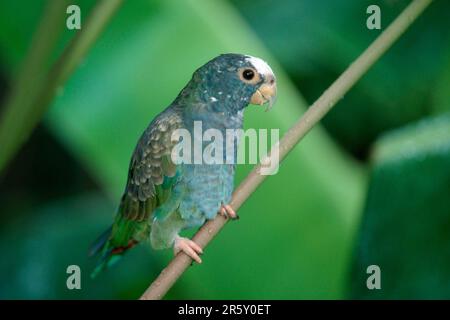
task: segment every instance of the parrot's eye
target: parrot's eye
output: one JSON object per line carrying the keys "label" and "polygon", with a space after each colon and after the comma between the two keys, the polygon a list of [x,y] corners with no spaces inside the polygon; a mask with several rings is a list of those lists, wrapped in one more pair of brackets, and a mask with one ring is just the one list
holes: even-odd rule
{"label": "parrot's eye", "polygon": [[258,74],[254,69],[250,68],[242,68],[238,71],[240,79],[244,82],[252,84],[255,84],[259,82],[260,78]]}
{"label": "parrot's eye", "polygon": [[253,70],[249,69],[245,69],[242,74],[244,79],[247,80],[249,80],[253,79],[253,78],[255,74]]}

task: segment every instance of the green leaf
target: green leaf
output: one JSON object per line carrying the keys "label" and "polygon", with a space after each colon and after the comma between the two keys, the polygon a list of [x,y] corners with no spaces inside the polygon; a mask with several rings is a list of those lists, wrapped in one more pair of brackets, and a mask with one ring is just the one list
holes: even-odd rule
{"label": "green leaf", "polygon": [[443,61],[441,67],[442,72],[435,82],[434,89],[432,93],[431,100],[431,104],[433,109],[433,113],[441,113],[450,111],[450,92],[449,88],[450,82],[450,45],[448,45],[446,49],[446,60]]}
{"label": "green leaf", "polygon": [[[350,294],[352,298],[375,299],[450,299],[450,257],[448,253],[450,246],[450,207],[449,203],[450,187],[450,113],[440,117],[427,119],[387,134],[377,143],[374,154],[374,164],[364,216],[362,222],[351,278]],[[375,264],[381,268],[381,290],[367,290],[366,280],[369,276],[366,272],[366,267]]]}

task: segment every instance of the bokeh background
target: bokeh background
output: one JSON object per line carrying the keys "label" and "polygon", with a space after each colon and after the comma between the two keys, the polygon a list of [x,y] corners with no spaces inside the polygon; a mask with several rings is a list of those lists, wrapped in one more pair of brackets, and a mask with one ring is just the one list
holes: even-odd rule
{"label": "bokeh background", "polygon": [[[88,246],[111,222],[125,183],[129,159],[138,138],[152,118],[172,101],[196,68],[220,53],[239,52],[262,57],[270,63],[278,77],[279,99],[274,109],[267,114],[256,108],[247,108],[245,126],[259,128],[281,128],[281,135],[332,82],[382,31],[366,29],[366,8],[372,4],[380,5],[383,31],[410,1],[404,0],[347,0],[343,1],[281,0],[182,0],[132,0],[124,3],[65,85],[61,88],[30,137],[0,175],[0,299],[136,299],[172,257],[171,250],[154,252],[146,244],[130,251],[120,263],[94,280],[88,277],[96,261],[87,258]],[[206,250],[203,264],[191,267],[167,295],[168,299],[295,299],[450,298],[450,55],[449,0],[436,0],[407,32],[286,159],[277,175],[269,178],[240,209],[240,222],[229,224]],[[44,10],[46,0],[22,1],[5,0],[0,3],[0,100],[5,102]],[[82,272],[82,290],[66,289],[66,267],[72,264],[80,265]],[[50,66],[75,34],[61,23],[61,33],[48,60]],[[381,290],[367,290],[367,266],[377,264],[381,270]],[[73,1],[81,6],[82,24],[96,1]],[[238,169],[238,182],[251,169],[249,165]]]}

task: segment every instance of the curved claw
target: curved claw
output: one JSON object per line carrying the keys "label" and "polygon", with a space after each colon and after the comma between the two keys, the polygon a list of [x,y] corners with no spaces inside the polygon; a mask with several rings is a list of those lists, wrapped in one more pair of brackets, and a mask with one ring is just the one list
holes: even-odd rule
{"label": "curved claw", "polygon": [[231,219],[235,220],[239,219],[239,217],[232,207],[229,205],[222,205],[222,206],[219,211],[219,213],[223,216],[227,218],[231,218]]}
{"label": "curved claw", "polygon": [[203,262],[199,256],[199,255],[203,254],[203,251],[201,247],[193,241],[187,238],[176,236],[174,244],[174,255],[177,255],[181,250],[199,264]]}

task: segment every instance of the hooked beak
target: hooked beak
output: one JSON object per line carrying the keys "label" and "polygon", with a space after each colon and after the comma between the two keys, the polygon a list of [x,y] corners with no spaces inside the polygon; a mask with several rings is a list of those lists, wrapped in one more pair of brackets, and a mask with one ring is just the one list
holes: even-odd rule
{"label": "hooked beak", "polygon": [[273,75],[269,75],[264,82],[256,91],[252,96],[250,102],[251,104],[260,105],[268,104],[265,111],[267,111],[271,109],[276,100],[277,93],[277,89],[275,77]]}

